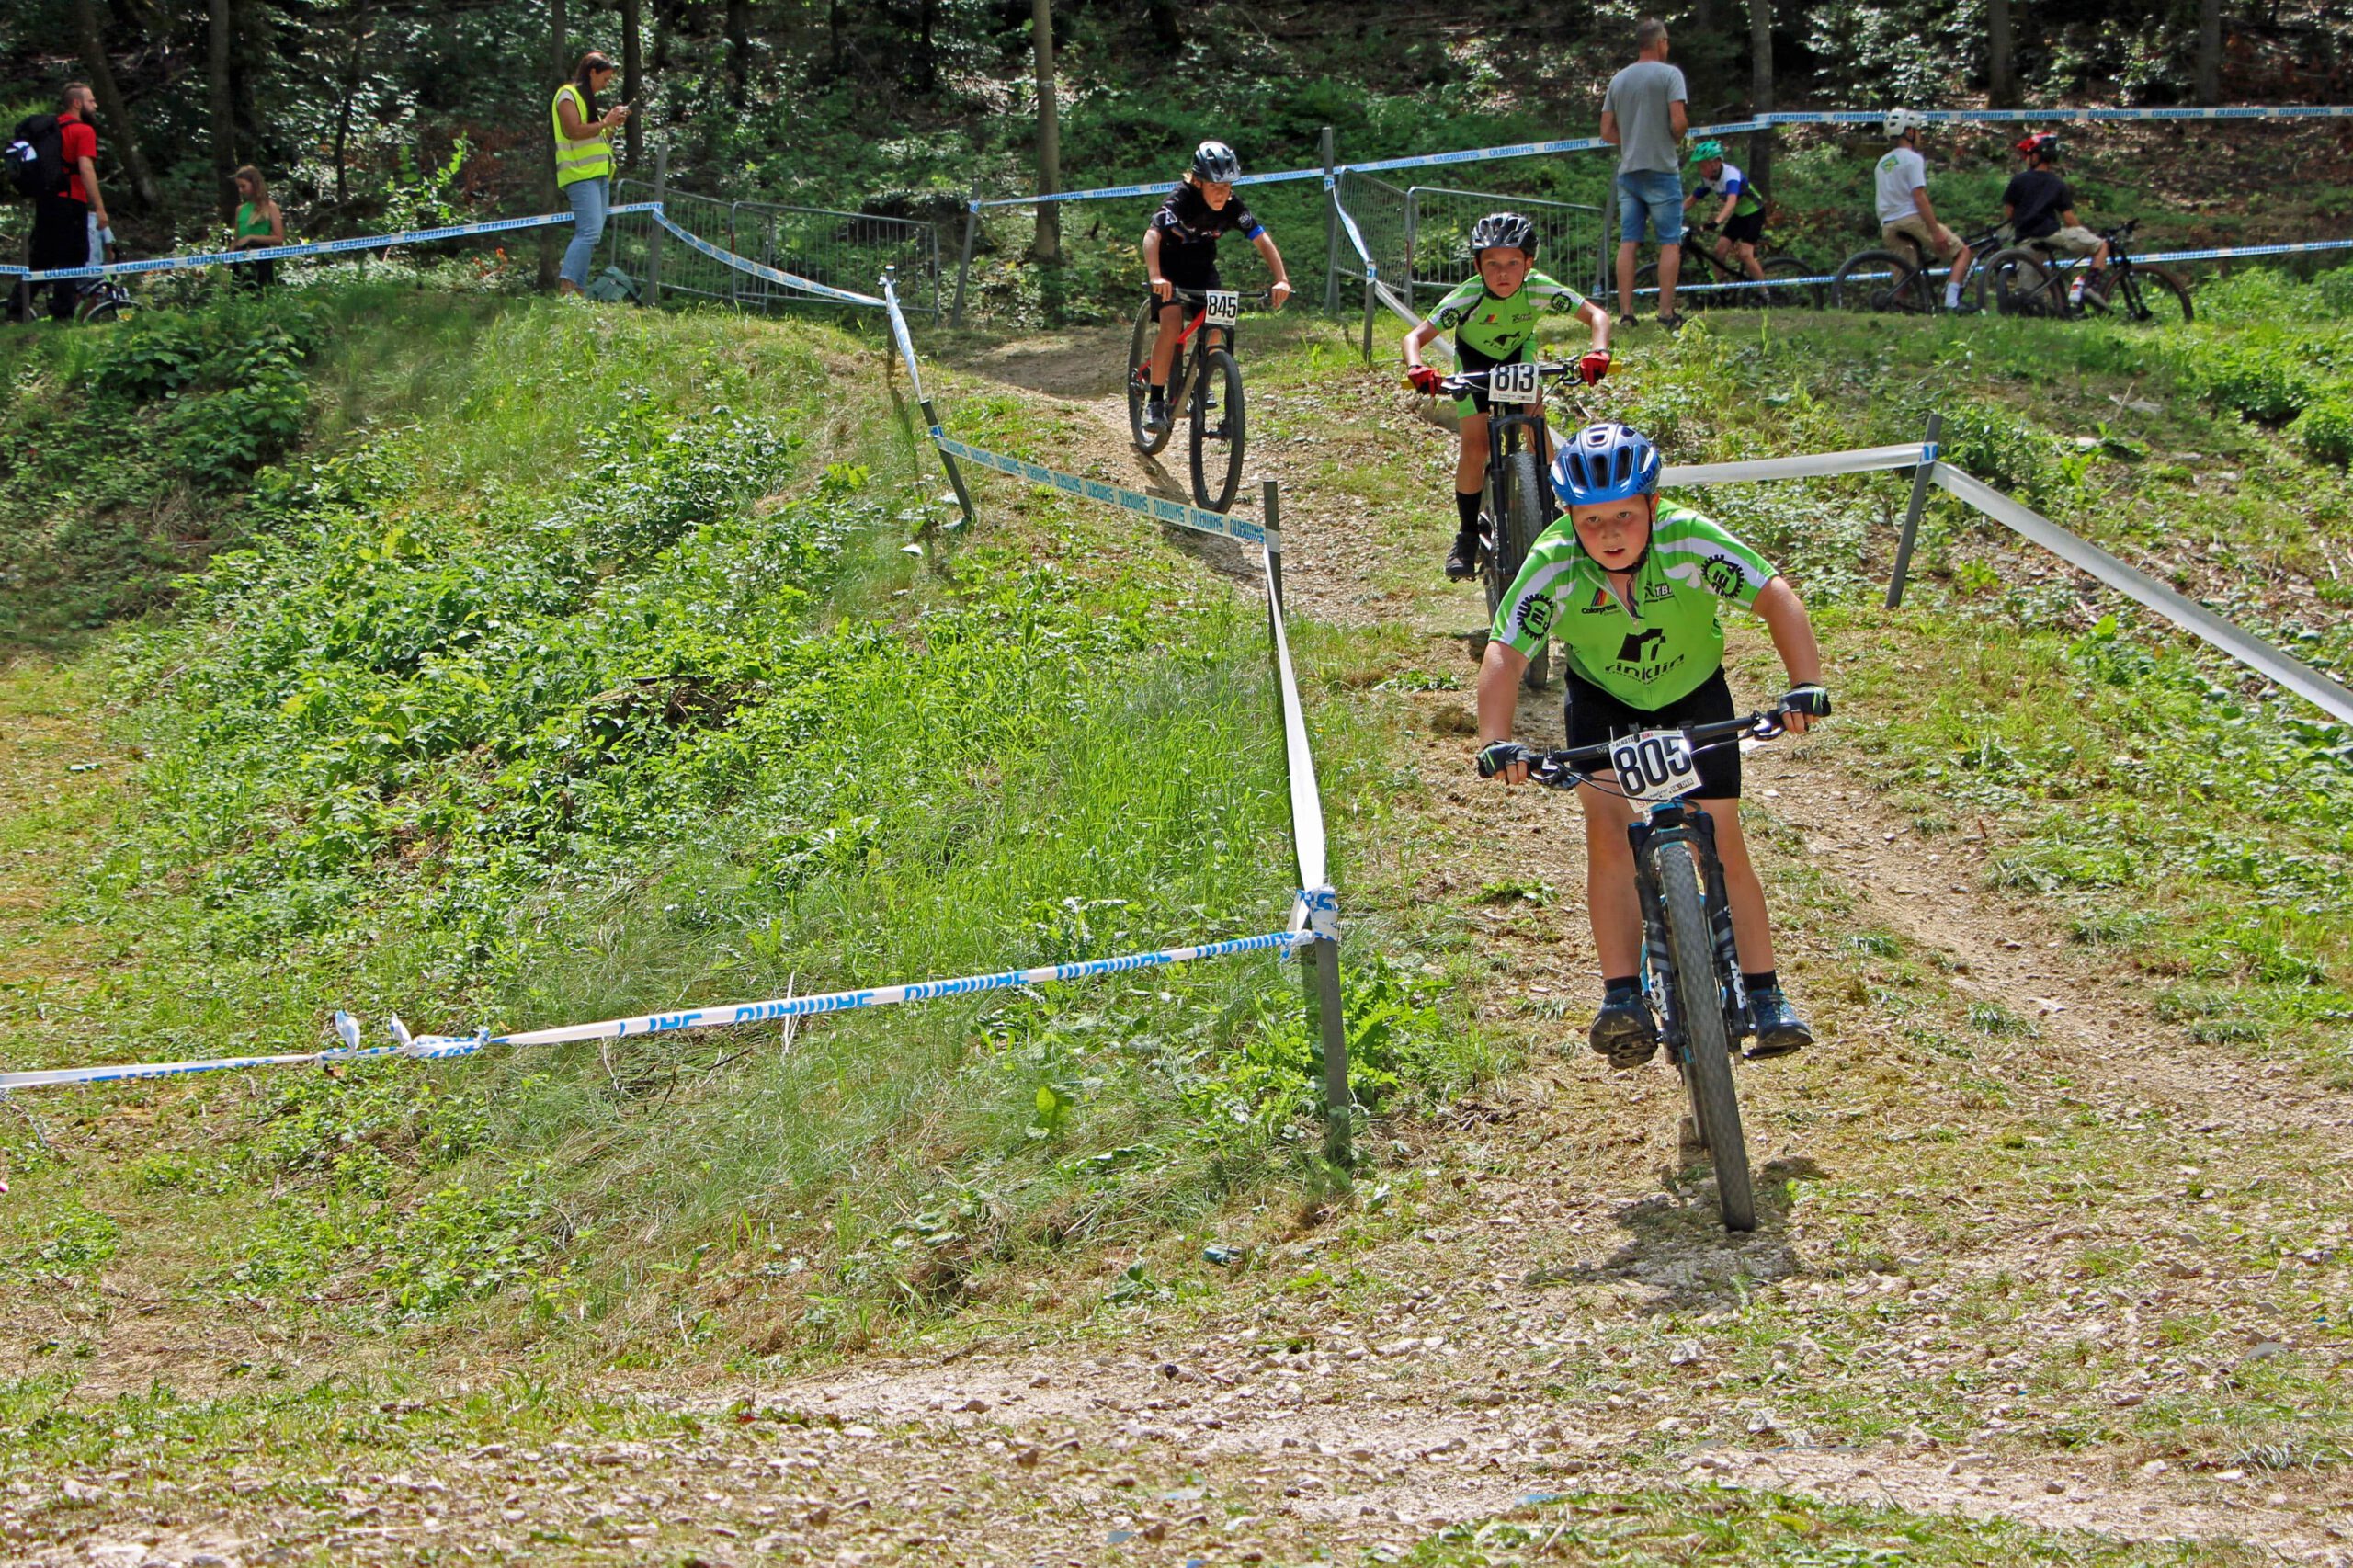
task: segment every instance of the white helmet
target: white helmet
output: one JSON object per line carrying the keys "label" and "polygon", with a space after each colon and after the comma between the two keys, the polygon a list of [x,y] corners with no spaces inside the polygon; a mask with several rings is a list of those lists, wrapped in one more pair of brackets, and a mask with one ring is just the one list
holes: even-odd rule
{"label": "white helmet", "polygon": [[1892,140],[1900,139],[1908,133],[1920,129],[1926,121],[1918,111],[1898,107],[1888,111],[1885,119],[1886,134]]}

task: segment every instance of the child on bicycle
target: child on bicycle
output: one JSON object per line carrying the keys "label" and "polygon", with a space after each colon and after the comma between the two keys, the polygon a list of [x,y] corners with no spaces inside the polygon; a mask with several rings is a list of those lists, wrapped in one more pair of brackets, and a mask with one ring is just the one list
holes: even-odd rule
{"label": "child on bicycle", "polygon": [[1703,200],[1722,199],[1714,217],[1706,224],[1720,231],[1712,251],[1719,262],[1730,267],[1735,255],[1741,270],[1750,278],[1760,281],[1765,278],[1756,250],[1762,240],[1766,211],[1764,202],[1748,183],[1742,170],[1725,160],[1722,142],[1711,138],[1692,147],[1688,160],[1699,178],[1684,202],[1686,213]]}
{"label": "child on bicycle", "polygon": [[2105,291],[2104,272],[2110,253],[2107,241],[2079,222],[2072,187],[2055,171],[2062,145],[2056,133],[2031,133],[2014,146],[2024,166],[2008,183],[2002,197],[2006,222],[2011,226],[2017,244],[2031,244],[2057,256],[2090,258],[2086,273],[2077,273],[2070,287],[2069,305],[2079,306],[2087,289],[2097,297]]}
{"label": "child on bicycle", "polygon": [[[1502,363],[1537,358],[1536,330],[1547,315],[1570,315],[1583,320],[1591,330],[1591,347],[1579,362],[1580,376],[1588,386],[1600,381],[1610,367],[1610,318],[1606,309],[1532,267],[1537,247],[1534,223],[1516,212],[1496,212],[1481,219],[1472,231],[1469,245],[1478,274],[1451,290],[1403,341],[1408,381],[1422,394],[1437,395],[1444,378],[1422,363],[1422,349],[1443,331],[1452,330],[1458,370],[1484,370]],[[1443,569],[1451,579],[1467,579],[1477,571],[1483,474],[1488,454],[1489,398],[1482,390],[1457,400],[1460,421],[1455,490],[1459,528]]]}
{"label": "child on bicycle", "polygon": [[1961,298],[1974,258],[1972,248],[1941,222],[1927,194],[1926,162],[1919,150],[1922,129],[1927,123],[1919,112],[1898,107],[1888,111],[1884,128],[1892,144],[1874,167],[1875,201],[1883,245],[1900,255],[1912,255],[1924,268],[1931,256],[1949,263],[1944,301],[1946,310],[1967,315],[1977,308]]}
{"label": "child on bicycle", "polygon": [[1222,142],[1204,141],[1195,151],[1188,170],[1152,219],[1141,244],[1152,296],[1166,303],[1157,313],[1157,331],[1150,362],[1150,383],[1143,426],[1155,437],[1170,427],[1165,389],[1182,329],[1182,305],[1172,298],[1176,289],[1198,292],[1222,289],[1216,265],[1216,243],[1225,233],[1238,231],[1252,242],[1273,275],[1272,306],[1279,310],[1292,291],[1279,251],[1263,225],[1233,194],[1233,183],[1242,174],[1237,154]]}
{"label": "child on bicycle", "polygon": [[[1518,688],[1528,660],[1552,635],[1564,653],[1567,746],[1602,744],[1623,733],[1731,720],[1736,712],[1723,673],[1720,600],[1752,608],[1765,620],[1791,682],[1786,727],[1796,733],[1830,710],[1815,637],[1800,597],[1762,555],[1709,517],[1657,497],[1662,458],[1646,437],[1614,421],[1586,426],[1568,440],[1552,469],[1552,483],[1568,514],[1543,532],[1497,610],[1478,685],[1479,771],[1511,785],[1525,781],[1533,752],[1510,741]],[[1646,1062],[1657,1048],[1656,1026],[1638,983],[1643,931],[1629,828],[1636,819],[1631,803],[1589,778],[1584,790],[1589,915],[1604,982],[1605,999],[1587,1036],[1592,1049],[1620,1069]],[[1725,881],[1754,1035],[1750,1058],[1785,1055],[1812,1042],[1811,1030],[1790,1006],[1778,978],[1768,913],[1737,814],[1743,771],[1737,744],[1699,752],[1697,803],[1708,812]]]}

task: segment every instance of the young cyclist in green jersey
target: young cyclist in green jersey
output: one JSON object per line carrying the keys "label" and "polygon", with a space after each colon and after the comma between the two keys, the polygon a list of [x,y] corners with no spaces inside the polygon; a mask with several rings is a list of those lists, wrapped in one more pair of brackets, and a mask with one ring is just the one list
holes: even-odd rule
{"label": "young cyclist in green jersey", "polygon": [[1756,251],[1763,237],[1765,205],[1741,169],[1724,160],[1722,143],[1711,138],[1692,147],[1688,160],[1699,177],[1684,203],[1687,214],[1700,201],[1722,199],[1710,225],[1720,231],[1712,251],[1718,260],[1731,266],[1736,256],[1738,265],[1750,278],[1762,281],[1765,277]]}
{"label": "young cyclist in green jersey", "polygon": [[[1566,442],[1551,475],[1567,514],[1542,533],[1498,608],[1477,690],[1480,744],[1507,785],[1526,781],[1528,753],[1509,741],[1519,680],[1530,655],[1552,636],[1565,653],[1567,746],[1597,745],[1627,733],[1728,720],[1736,713],[1722,667],[1724,641],[1717,607],[1725,599],[1755,609],[1767,624],[1798,699],[1815,716],[1829,712],[1815,636],[1799,596],[1759,552],[1700,513],[1657,499],[1661,457],[1647,439],[1620,423],[1588,426]],[[1616,1067],[1638,1066],[1656,1051],[1656,1026],[1637,984],[1643,933],[1630,836],[1634,812],[1624,799],[1592,787],[1581,790],[1586,830],[1589,913],[1606,994],[1588,1041]],[[1813,1041],[1779,985],[1765,901],[1739,823],[1740,752],[1732,745],[1699,752],[1698,801],[1712,820],[1755,1033],[1750,1057],[1781,1056]],[[1785,725],[1795,733],[1809,727],[1806,712],[1790,712]]]}
{"label": "young cyclist in green jersey", "polygon": [[[1532,267],[1536,251],[1535,225],[1520,213],[1498,212],[1482,219],[1472,229],[1469,244],[1479,274],[1450,291],[1403,341],[1409,381],[1424,394],[1436,395],[1443,377],[1422,363],[1422,350],[1442,332],[1452,329],[1458,369],[1483,370],[1506,362],[1537,358],[1536,331],[1548,315],[1582,319],[1591,331],[1591,347],[1579,363],[1586,385],[1599,381],[1609,368],[1610,319],[1607,310]],[[1476,572],[1480,510],[1488,450],[1488,396],[1482,391],[1458,400],[1459,448],[1455,483],[1459,528],[1444,566],[1449,578],[1466,579]]]}

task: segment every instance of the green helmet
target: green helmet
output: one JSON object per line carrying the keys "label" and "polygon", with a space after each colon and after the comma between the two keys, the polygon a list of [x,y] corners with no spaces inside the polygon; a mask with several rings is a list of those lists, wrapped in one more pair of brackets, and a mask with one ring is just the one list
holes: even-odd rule
{"label": "green helmet", "polygon": [[1689,165],[1694,166],[1711,160],[1721,160],[1725,155],[1722,142],[1712,139],[1700,141],[1691,148],[1688,161]]}

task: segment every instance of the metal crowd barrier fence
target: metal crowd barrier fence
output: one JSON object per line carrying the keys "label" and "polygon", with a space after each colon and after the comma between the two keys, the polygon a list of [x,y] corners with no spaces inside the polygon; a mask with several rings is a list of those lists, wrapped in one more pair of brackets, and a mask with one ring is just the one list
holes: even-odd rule
{"label": "metal crowd barrier fence", "polygon": [[1423,291],[1449,290],[1475,272],[1467,244],[1472,226],[1486,213],[1506,208],[1529,217],[1538,229],[1538,266],[1583,291],[1588,279],[1602,279],[1608,260],[1602,210],[1598,207],[1515,194],[1415,185],[1405,192],[1405,263],[1401,292],[1417,303]]}

